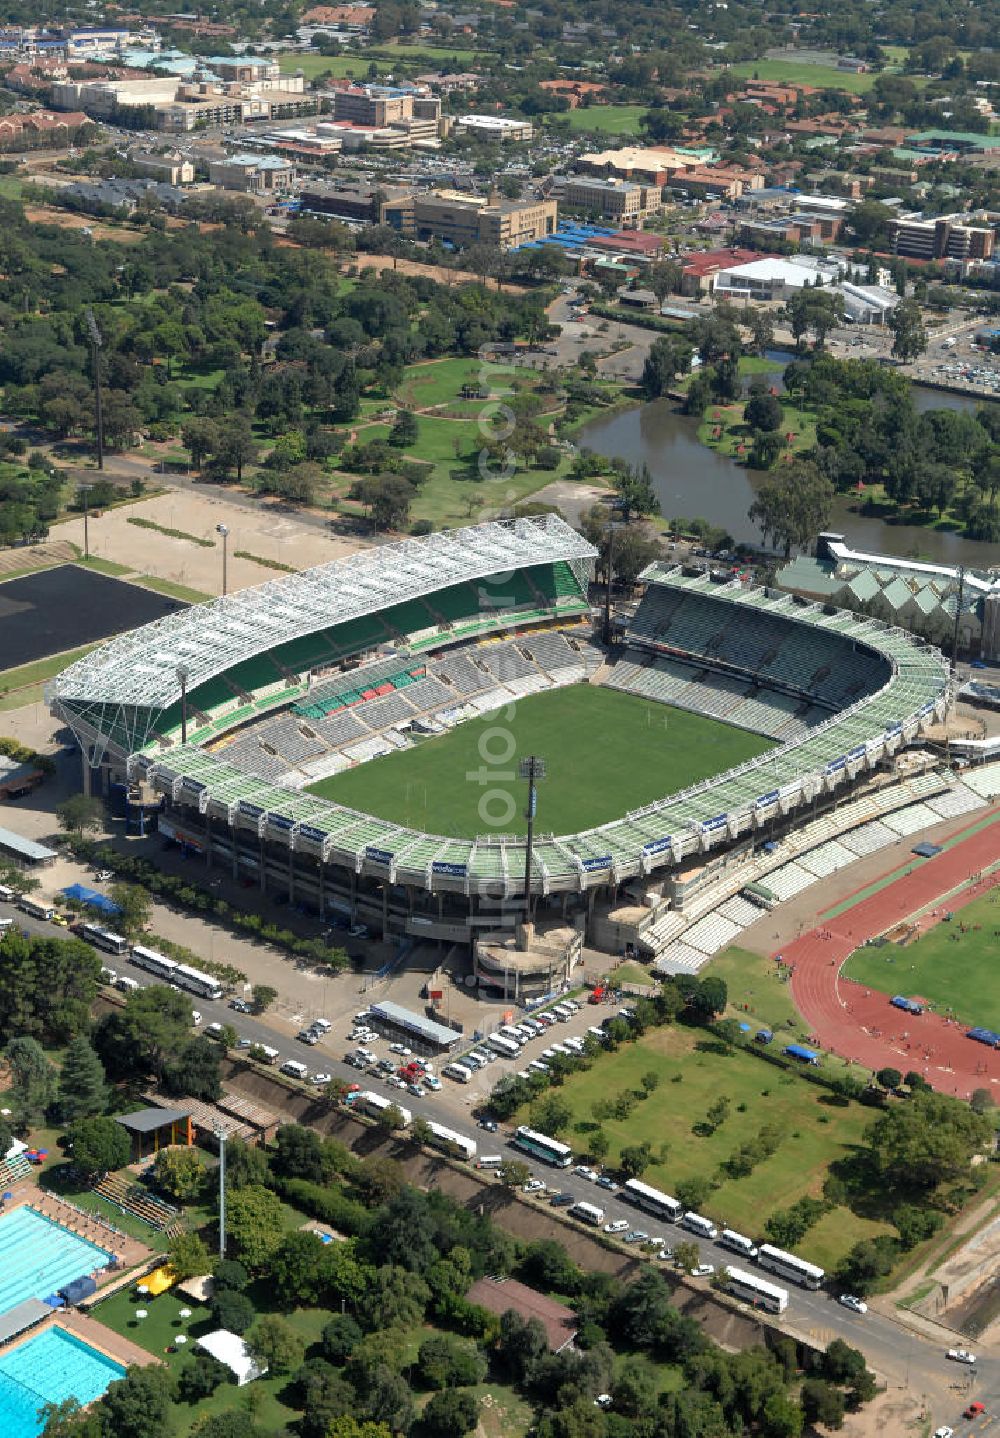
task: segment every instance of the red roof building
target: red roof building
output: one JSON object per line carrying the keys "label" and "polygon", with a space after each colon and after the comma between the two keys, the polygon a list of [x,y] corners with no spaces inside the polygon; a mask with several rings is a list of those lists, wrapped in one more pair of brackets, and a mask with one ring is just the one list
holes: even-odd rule
{"label": "red roof building", "polygon": [[695,296],[712,293],[717,275],[722,271],[763,258],[759,252],[738,247],[711,250],[688,256],[684,261],[680,288],[682,295]]}

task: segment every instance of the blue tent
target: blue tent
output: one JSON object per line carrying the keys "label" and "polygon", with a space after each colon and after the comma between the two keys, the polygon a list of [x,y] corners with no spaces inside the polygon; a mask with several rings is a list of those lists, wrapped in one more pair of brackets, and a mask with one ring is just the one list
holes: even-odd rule
{"label": "blue tent", "polygon": [[122,912],[121,908],[106,896],[81,884],[75,884],[60,891],[65,897],[74,899],[107,916],[117,916]]}
{"label": "blue tent", "polygon": [[785,1047],[784,1053],[803,1062],[815,1065],[819,1065],[819,1056],[817,1052],[799,1044],[793,1044]]}

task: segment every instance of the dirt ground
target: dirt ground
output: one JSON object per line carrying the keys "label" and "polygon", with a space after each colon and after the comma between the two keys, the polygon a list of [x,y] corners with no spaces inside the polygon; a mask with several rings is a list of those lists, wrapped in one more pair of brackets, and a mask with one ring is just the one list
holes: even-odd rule
{"label": "dirt ground", "polygon": [[[222,593],[222,544],[215,527],[222,522],[228,526],[228,589],[232,591],[259,584],[280,576],[284,572],[235,556],[239,549],[301,570],[342,557],[358,548],[358,542],[337,538],[315,525],[307,525],[277,506],[265,508],[236,505],[221,495],[174,491],[102,514],[99,518],[89,518],[90,555],[209,594]],[[211,548],[128,523],[129,518],[147,518],[162,526],[212,540]],[[83,546],[83,519],[76,518],[53,527],[52,539],[66,539]]]}
{"label": "dirt ground", "polygon": [[102,223],[96,219],[87,215],[77,214],[43,205],[27,206],[25,212],[27,220],[37,223],[49,224],[75,230],[89,229],[95,239],[112,241],[122,244],[139,244],[145,236],[143,231],[119,224],[111,225]]}

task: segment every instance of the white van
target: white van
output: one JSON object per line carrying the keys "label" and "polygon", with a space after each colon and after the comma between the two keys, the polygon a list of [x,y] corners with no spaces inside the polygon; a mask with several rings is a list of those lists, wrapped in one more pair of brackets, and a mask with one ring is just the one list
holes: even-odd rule
{"label": "white van", "polygon": [[253,1052],[258,1061],[269,1065],[273,1065],[280,1059],[280,1054],[277,1049],[266,1045],[254,1044],[250,1047],[252,1047]]}
{"label": "white van", "polygon": [[718,1236],[718,1230],[711,1220],[692,1211],[685,1213],[681,1221],[683,1226],[703,1238],[715,1241]]}
{"label": "white van", "polygon": [[115,987],[121,991],[128,993],[137,992],[141,987],[137,981],[125,975],[118,977],[115,981]]}
{"label": "white van", "polygon": [[516,1042],[501,1034],[493,1034],[487,1040],[487,1045],[504,1058],[515,1058],[519,1052],[519,1046]]}
{"label": "white van", "polygon": [[308,1069],[303,1063],[293,1060],[289,1060],[281,1065],[279,1072],[303,1082],[308,1078]]}
{"label": "white van", "polygon": [[463,1084],[468,1083],[472,1077],[471,1071],[458,1063],[449,1063],[442,1069],[442,1075]]}
{"label": "white van", "polygon": [[17,891],[5,885],[0,885],[0,901],[11,903],[15,902],[17,895]]}
{"label": "white van", "polygon": [[554,1006],[552,1011],[556,1016],[559,1022],[568,1022],[572,1015],[573,1011],[567,1004],[560,1003]]}
{"label": "white van", "polygon": [[[118,975],[116,971],[103,965],[100,970],[100,981],[105,984],[112,985],[116,984],[118,979]],[[0,920],[0,933],[3,929],[4,921]]]}
{"label": "white van", "polygon": [[502,1155],[487,1155],[480,1157],[477,1161],[477,1168],[481,1170],[498,1170],[504,1161]]}

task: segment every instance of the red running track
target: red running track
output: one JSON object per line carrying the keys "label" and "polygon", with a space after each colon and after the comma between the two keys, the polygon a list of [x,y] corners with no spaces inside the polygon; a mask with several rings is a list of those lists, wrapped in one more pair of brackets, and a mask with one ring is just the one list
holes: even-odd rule
{"label": "red running track", "polygon": [[[841,977],[840,970],[846,959],[869,938],[878,936],[1000,860],[1000,824],[994,824],[924,863],[918,869],[784,947],[779,959],[791,968],[791,986],[795,1005],[811,1028],[816,1043],[837,1054],[873,1070],[885,1067],[919,1071],[935,1089],[967,1098],[977,1088],[1000,1084],[1000,1053],[965,1037],[967,1026],[931,1013],[912,1015],[891,1007],[888,995]],[[980,880],[946,903],[953,913],[1000,882],[999,872]]]}

